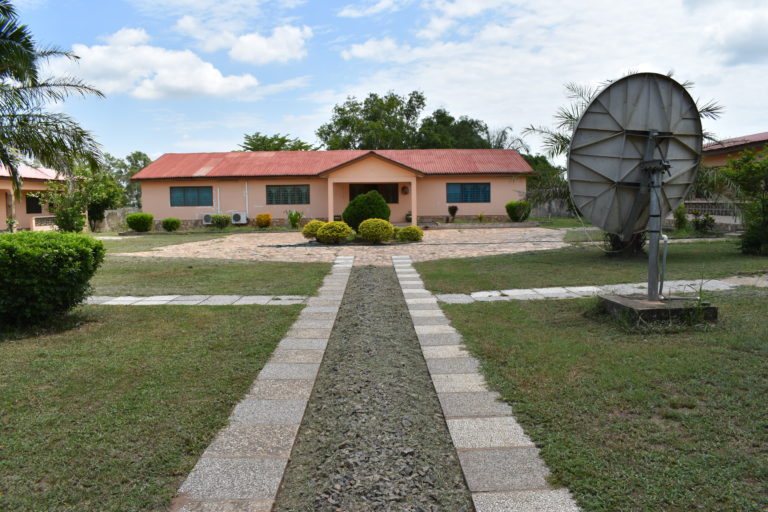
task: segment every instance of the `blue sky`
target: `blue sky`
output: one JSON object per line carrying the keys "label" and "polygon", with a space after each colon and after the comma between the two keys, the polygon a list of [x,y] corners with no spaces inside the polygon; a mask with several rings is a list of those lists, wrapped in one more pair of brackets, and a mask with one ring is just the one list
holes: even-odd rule
{"label": "blue sky", "polygon": [[[566,102],[563,83],[597,84],[632,71],[674,72],[677,79],[694,81],[693,97],[718,100],[727,110],[720,120],[706,123],[706,128],[723,138],[768,130],[765,82],[768,72],[768,11],[763,0],[593,0],[588,2],[488,0],[248,0],[16,0],[21,22],[28,24],[39,42],[72,50],[81,57],[78,63],[51,62],[51,73],[77,75],[102,90],[108,98],[71,99],[55,108],[68,112],[96,135],[106,151],[120,158],[137,149],[155,158],[166,152],[228,151],[236,149],[246,132],[285,133],[316,143],[314,131],[330,118],[332,106],[352,94],[361,98],[370,92],[406,94],[413,90],[423,90],[428,100],[427,113],[439,107],[484,120],[492,127],[512,126],[518,134],[526,125],[549,125],[555,109]],[[527,139],[535,152],[540,148],[537,138]]]}

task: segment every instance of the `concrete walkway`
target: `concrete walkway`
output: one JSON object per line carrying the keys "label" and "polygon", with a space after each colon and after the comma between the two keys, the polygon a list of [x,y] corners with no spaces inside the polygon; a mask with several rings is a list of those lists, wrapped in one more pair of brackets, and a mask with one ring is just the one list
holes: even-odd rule
{"label": "concrete walkway", "polygon": [[307,299],[306,306],[261,371],[248,394],[233,410],[227,427],[222,430],[203,454],[181,487],[170,509],[176,512],[267,512],[271,510],[304,414],[347,283],[353,262],[352,257],[338,257],[317,296]]}
{"label": "concrete walkway", "polygon": [[306,304],[310,297],[297,295],[277,295],[271,296],[251,295],[159,295],[157,296],[91,296],[86,300],[86,304],[97,305],[123,305],[144,306],[167,305],[212,306],[233,305],[237,306],[244,305],[283,305]]}
{"label": "concrete walkway", "polygon": [[545,481],[549,471],[539,456],[538,450],[514,418],[511,407],[500,401],[498,393],[490,392],[479,370],[479,362],[465,350],[461,336],[453,327],[440,309],[437,299],[426,289],[408,256],[393,256],[393,262],[436,391],[477,512],[572,512],[580,510],[566,488],[554,489]]}

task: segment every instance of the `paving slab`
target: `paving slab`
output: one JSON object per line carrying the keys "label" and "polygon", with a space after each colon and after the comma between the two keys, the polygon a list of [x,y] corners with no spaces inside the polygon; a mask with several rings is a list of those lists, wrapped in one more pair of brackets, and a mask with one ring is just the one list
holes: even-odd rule
{"label": "paving slab", "polygon": [[566,489],[536,490],[516,491],[504,493],[473,493],[473,501],[477,512],[578,512],[579,509]]}
{"label": "paving slab", "polygon": [[544,297],[531,289],[512,289],[510,290],[500,290],[504,295],[509,297],[514,300],[530,300],[543,299]]}
{"label": "paving slab", "polygon": [[580,296],[593,296],[598,295],[601,291],[600,287],[594,286],[569,286],[564,288],[565,289]]}
{"label": "paving slab", "polygon": [[105,305],[130,305],[143,299],[143,297],[125,296],[121,296],[112,299],[101,304]]}
{"label": "paving slab", "polygon": [[434,386],[437,393],[458,393],[465,392],[469,393],[476,392],[488,392],[484,379],[476,373],[470,373],[466,374],[435,374],[431,375]]}
{"label": "paving slab", "polygon": [[238,300],[243,296],[237,295],[212,295],[200,303],[200,305],[230,305]]}
{"label": "paving slab", "polygon": [[99,305],[117,298],[118,297],[112,296],[91,296],[86,299],[86,304],[93,305]]}
{"label": "paving slab", "polygon": [[422,282],[418,281],[416,282],[401,282],[401,287],[404,291],[409,290],[420,290],[424,289],[424,285]]}
{"label": "paving slab", "polygon": [[442,406],[443,411],[446,418],[477,417],[483,417],[512,415],[512,408],[507,404],[499,400],[500,396],[497,392],[481,392],[477,393],[438,393],[438,397]]}
{"label": "paving slab", "polygon": [[417,334],[417,337],[421,346],[423,347],[430,346],[453,345],[457,345],[462,343],[462,339],[461,335],[457,333],[445,334]]}
{"label": "paving slab", "polygon": [[206,457],[200,459],[195,467],[181,487],[179,492],[191,499],[201,498],[210,499],[274,499],[287,463],[286,459],[249,459],[211,458]]}
{"label": "paving slab", "polygon": [[298,424],[290,425],[231,424],[219,433],[203,454],[203,457],[222,457],[243,458],[247,457],[268,458],[288,458],[290,454],[299,426]]}
{"label": "paving slab", "polygon": [[445,303],[454,304],[466,304],[475,302],[475,299],[471,296],[467,294],[436,294],[435,297],[440,301]]}
{"label": "paving slab", "polygon": [[268,380],[277,379],[281,380],[288,379],[315,379],[317,373],[319,368],[319,364],[280,363],[275,363],[269,362],[265,364],[258,377],[261,380]]}
{"label": "paving slab", "polygon": [[532,290],[546,298],[575,298],[579,295],[570,291],[563,287],[549,287],[547,288],[533,288]]}
{"label": "paving slab", "polygon": [[328,342],[328,338],[283,338],[278,345],[278,348],[290,350],[325,350]]}
{"label": "paving slab", "polygon": [[417,334],[451,334],[456,333],[456,330],[450,325],[416,325],[414,327]]}
{"label": "paving slab", "polygon": [[538,451],[535,447],[521,448],[459,451],[458,454],[467,483],[471,492],[486,491],[506,491],[549,487],[545,478],[550,474],[547,468],[539,456]]}
{"label": "paving slab", "polygon": [[444,345],[440,346],[422,346],[422,351],[425,359],[428,360],[435,359],[458,358],[469,358],[470,354],[464,345]]}
{"label": "paving slab", "polygon": [[278,348],[273,351],[270,361],[277,363],[321,363],[325,349],[292,349]]}
{"label": "paving slab", "polygon": [[332,329],[335,320],[319,320],[305,319],[299,318],[292,326],[295,330],[296,328],[307,329]]}
{"label": "paving slab", "polygon": [[232,423],[263,424],[271,425],[292,424],[298,425],[301,422],[306,404],[306,400],[265,400],[253,398],[246,398],[235,406],[230,419]]}
{"label": "paving slab", "polygon": [[430,297],[433,295],[427,290],[422,288],[404,289],[401,288],[404,296],[406,298]]}
{"label": "paving slab", "polygon": [[413,310],[409,312],[412,318],[417,319],[415,318],[433,317],[446,318],[444,313],[439,309],[432,309],[428,310]]}
{"label": "paving slab", "polygon": [[172,306],[196,306],[201,304],[202,300],[182,300],[176,299],[178,300],[171,301],[167,303],[167,305]]}
{"label": "paving slab", "polygon": [[508,296],[504,295],[492,295],[494,296],[479,297],[475,298],[475,301],[480,302],[487,302],[504,301],[508,301],[512,300],[512,298]]}
{"label": "paving slab", "polygon": [[480,366],[477,360],[471,357],[459,357],[457,358],[431,359],[426,360],[430,374],[464,374],[478,371]]}
{"label": "paving slab", "polygon": [[248,393],[254,398],[269,400],[308,400],[311,394],[314,385],[314,381],[310,379],[304,379],[276,380],[256,380]]}
{"label": "paving slab", "polygon": [[416,304],[437,304],[437,300],[431,296],[429,297],[405,298],[406,303],[409,307]]}
{"label": "paving slab", "polygon": [[474,299],[494,297],[500,297],[502,293],[500,292],[502,291],[477,291],[479,292],[474,292],[469,295]]}
{"label": "paving slab", "polygon": [[446,421],[452,438],[457,449],[497,448],[534,446],[531,441],[513,417],[504,417],[447,419]]}
{"label": "paving slab", "polygon": [[440,316],[437,315],[433,316],[424,317],[418,316],[412,316],[412,319],[414,326],[439,325],[451,326],[449,321],[444,315]]}
{"label": "paving slab", "polygon": [[340,306],[316,306],[310,304],[302,310],[302,313],[334,313],[334,316],[338,311]]}
{"label": "paving slab", "polygon": [[235,305],[266,305],[271,299],[272,301],[272,296],[244,296],[239,299],[232,304]]}
{"label": "paving slab", "polygon": [[325,299],[321,297],[311,297],[305,302],[309,306],[316,306],[335,307],[337,310],[342,301],[335,299]]}
{"label": "paving slab", "polygon": [[300,338],[325,338],[329,337],[332,330],[331,328],[291,328],[286,335],[287,337]]}
{"label": "paving slab", "polygon": [[431,302],[416,304],[407,304],[409,311],[420,310],[441,310],[436,300],[435,302]]}
{"label": "paving slab", "polygon": [[298,320],[335,320],[336,316],[336,312],[307,312],[303,310],[299,315]]}
{"label": "paving slab", "polygon": [[[168,300],[146,300],[146,299],[134,303],[130,305],[137,306],[149,306],[164,305],[168,305],[170,301]],[[177,305],[179,304],[174,304]]]}
{"label": "paving slab", "polygon": [[272,299],[266,304],[269,306],[284,306],[304,304],[306,300],[292,299]]}
{"label": "paving slab", "polygon": [[193,500],[182,503],[176,500],[181,508],[175,508],[173,505],[171,509],[174,512],[271,512],[274,505],[274,500],[217,500],[211,501]]}

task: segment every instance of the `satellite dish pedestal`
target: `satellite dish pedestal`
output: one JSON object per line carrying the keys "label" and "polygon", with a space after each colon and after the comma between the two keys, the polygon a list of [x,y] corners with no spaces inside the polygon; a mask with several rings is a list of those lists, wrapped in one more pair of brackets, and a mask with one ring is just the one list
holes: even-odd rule
{"label": "satellite dish pedestal", "polygon": [[[682,202],[692,186],[701,159],[702,143],[702,126],[698,108],[684,87],[667,76],[654,73],[640,73],[627,76],[610,84],[597,95],[586,108],[575,128],[568,154],[568,181],[574,204],[584,217],[607,232],[618,235],[624,242],[630,240],[634,234],[647,231],[649,239],[647,299],[619,297],[601,297],[610,311],[628,311],[645,320],[659,320],[688,315],[691,308],[678,301],[661,300],[659,258],[662,218]],[[705,320],[716,319],[717,309],[705,306]]]}

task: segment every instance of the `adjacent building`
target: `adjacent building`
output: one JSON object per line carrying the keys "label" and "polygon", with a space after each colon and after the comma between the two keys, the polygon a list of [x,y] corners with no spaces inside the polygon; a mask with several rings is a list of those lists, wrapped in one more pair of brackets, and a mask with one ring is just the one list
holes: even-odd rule
{"label": "adjacent building", "polygon": [[14,200],[12,182],[8,170],[0,165],[0,230],[6,230],[9,224],[8,219],[16,219],[16,229],[31,230],[50,230],[54,228],[54,217],[47,211],[47,207],[33,194],[47,189],[46,182],[51,181],[61,180],[56,171],[44,168],[37,168],[21,165],[18,170],[23,182],[20,200]]}
{"label": "adjacent building", "polygon": [[506,217],[505,205],[508,201],[525,199],[527,179],[533,170],[516,150],[447,150],[357,150],[164,154],[132,178],[141,184],[143,211],[154,215],[157,220],[169,217],[181,218],[188,225],[201,222],[207,214],[222,213],[233,215],[241,222],[267,212],[277,219],[285,219],[287,210],[301,210],[306,218],[331,219],[341,214],[351,199],[374,188],[384,196],[391,209],[391,222],[420,222],[446,218],[449,204],[458,207],[458,217],[474,217],[481,214],[487,218]]}

